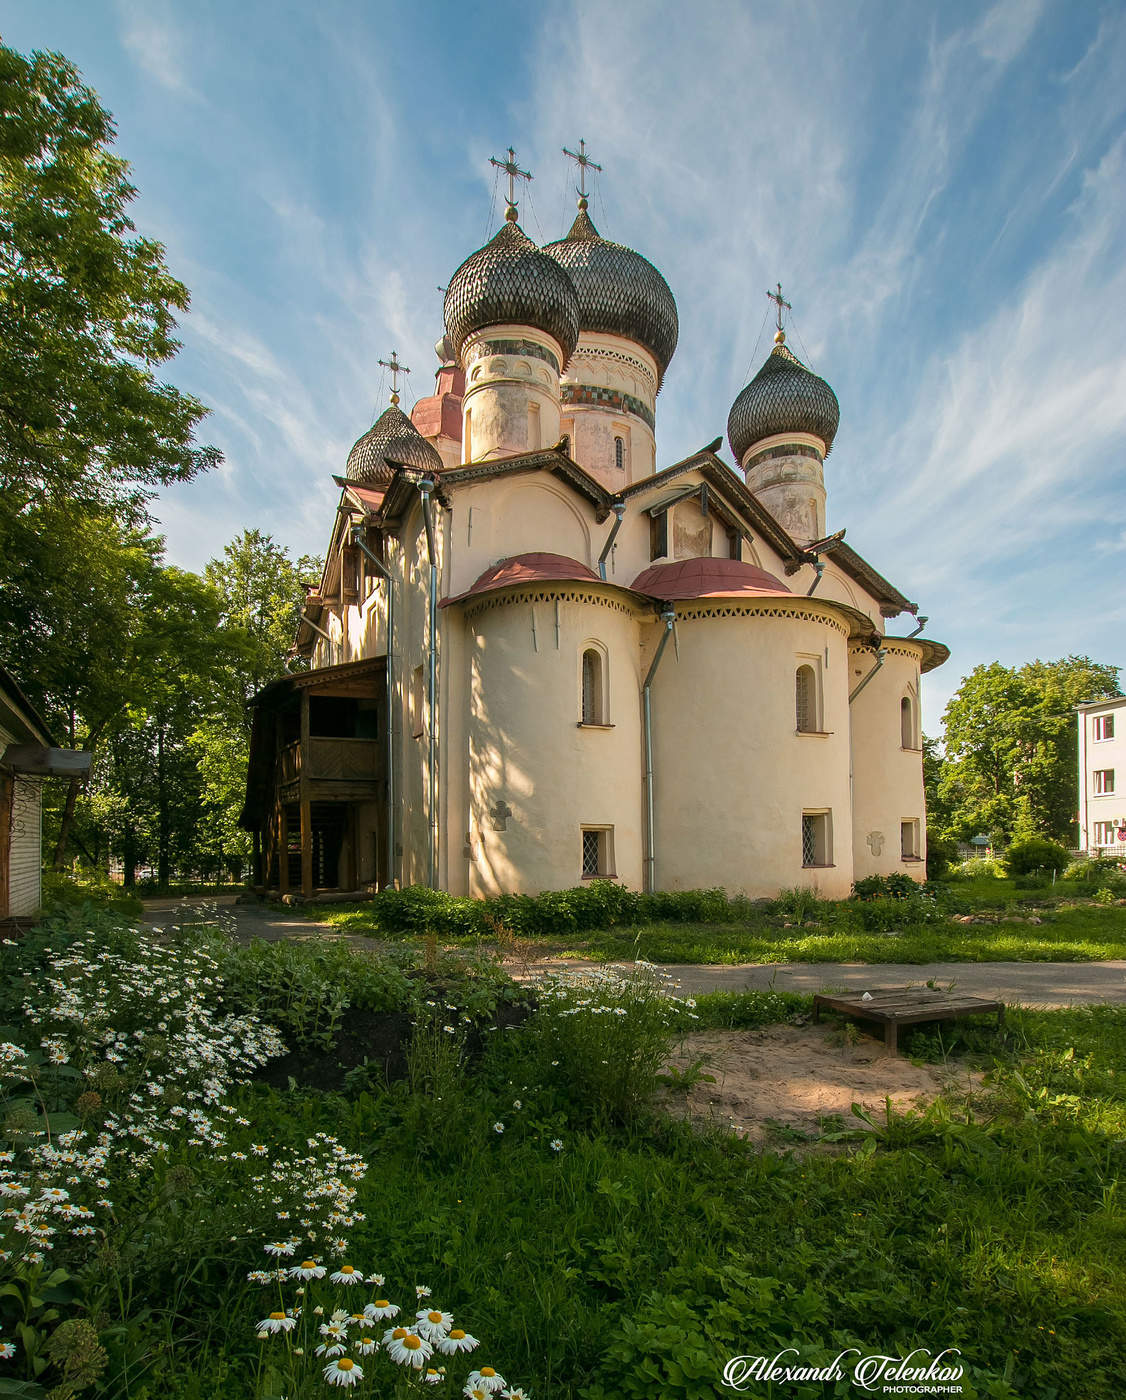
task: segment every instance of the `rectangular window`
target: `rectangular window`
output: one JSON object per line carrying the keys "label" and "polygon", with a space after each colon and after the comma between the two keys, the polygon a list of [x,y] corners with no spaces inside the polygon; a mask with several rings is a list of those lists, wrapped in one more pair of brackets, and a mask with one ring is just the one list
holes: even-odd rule
{"label": "rectangular window", "polygon": [[1113,845],[1116,841],[1117,827],[1115,822],[1094,822],[1094,844],[1099,847]]}
{"label": "rectangular window", "polygon": [[1094,794],[1099,795],[1113,794],[1115,790],[1115,779],[1114,770],[1095,770],[1093,774]]}
{"label": "rectangular window", "polygon": [[1098,741],[1112,739],[1114,735],[1114,715],[1101,715],[1094,718],[1094,739]]}
{"label": "rectangular window", "polygon": [[803,813],[801,821],[802,863],[804,867],[828,866],[832,864],[830,812]]}
{"label": "rectangular window", "polygon": [[651,561],[667,556],[668,552],[668,528],[667,511],[663,511],[659,514],[652,516],[650,521],[651,549]]}
{"label": "rectangular window", "polygon": [[901,821],[901,859],[906,860],[916,860],[920,859],[919,838],[919,822],[915,820]]}
{"label": "rectangular window", "polygon": [[598,878],[614,878],[613,860],[613,827],[584,827],[581,831],[581,873],[583,879]]}
{"label": "rectangular window", "polygon": [[412,672],[409,704],[410,708],[410,719],[412,736],[418,738],[422,736],[424,731],[423,674],[424,668],[418,665]]}
{"label": "rectangular window", "polygon": [[534,451],[541,448],[540,422],[540,406],[533,402],[528,409],[528,449]]}

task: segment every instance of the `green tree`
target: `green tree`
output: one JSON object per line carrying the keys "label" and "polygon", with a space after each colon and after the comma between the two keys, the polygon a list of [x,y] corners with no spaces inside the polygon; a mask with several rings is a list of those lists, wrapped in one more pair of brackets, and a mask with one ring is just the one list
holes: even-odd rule
{"label": "green tree", "polygon": [[153,370],[176,354],[175,313],[188,308],[188,290],[167,272],[160,243],[137,236],[126,210],[137,192],[128,180],[128,163],[112,152],[113,120],[70,63],[57,54],[35,53],[28,58],[0,44],[0,583],[12,554],[11,528],[31,503],[43,500],[102,510],[111,504],[132,512],[132,524],[142,523],[145,498],[156,486],[186,479],[221,460],[215,448],[194,445],[193,430],[206,411],[199,401],[158,380]]}
{"label": "green tree", "polygon": [[1033,661],[1015,669],[996,663],[976,667],[964,680],[945,711],[945,755],[937,782],[937,809],[946,822],[946,833],[965,840],[981,830],[1006,843],[1016,835],[1070,841],[1077,798],[1077,754],[1075,708],[1082,701],[1118,695],[1118,668],[1083,657],[1071,656],[1052,662]]}

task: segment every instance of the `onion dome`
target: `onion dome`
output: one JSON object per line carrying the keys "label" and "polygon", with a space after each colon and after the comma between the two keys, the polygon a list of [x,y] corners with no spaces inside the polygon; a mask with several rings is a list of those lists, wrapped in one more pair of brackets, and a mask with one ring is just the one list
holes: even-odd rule
{"label": "onion dome", "polygon": [[542,252],[517,224],[514,210],[510,205],[505,224],[492,240],[462,263],[451,279],[444,298],[444,316],[447,335],[458,357],[469,334],[492,325],[507,324],[532,327],[551,335],[563,349],[564,363],[572,354],[578,339],[578,298],[569,276],[554,259]]}
{"label": "onion dome", "polygon": [[736,460],[741,463],[749,447],[769,437],[788,432],[811,433],[825,442],[826,455],[830,449],[839,425],[839,404],[834,392],[827,382],[805,367],[784,343],[784,333],[778,332],[773,350],[757,374],[736,398],[728,418],[728,438]]}
{"label": "onion dome", "polygon": [[791,591],[781,580],[764,570],[744,561],[709,557],[698,557],[685,560],[651,566],[638,575],[631,585],[632,590],[665,601],[701,598],[726,598],[776,596],[789,596]]}
{"label": "onion dome", "polygon": [[574,558],[546,552],[529,552],[503,559],[483,572],[465,593],[443,600],[443,606],[473,596],[513,586],[560,580],[601,583],[600,577],[587,566]]}
{"label": "onion dome", "polygon": [[580,312],[579,331],[605,332],[620,335],[645,347],[656,359],[661,379],[677,346],[679,327],[676,302],[664,277],[648,260],[626,246],[601,238],[586,211],[586,199],[581,199],[579,213],[565,239],[546,245],[544,250],[567,270],[578,294]]}
{"label": "onion dome", "polygon": [[393,402],[380,416],[373,426],[354,444],[347,459],[346,478],[360,485],[383,486],[389,482],[395,470],[391,463],[404,464],[426,472],[440,472],[443,462],[437,450],[422,437],[409,418]]}

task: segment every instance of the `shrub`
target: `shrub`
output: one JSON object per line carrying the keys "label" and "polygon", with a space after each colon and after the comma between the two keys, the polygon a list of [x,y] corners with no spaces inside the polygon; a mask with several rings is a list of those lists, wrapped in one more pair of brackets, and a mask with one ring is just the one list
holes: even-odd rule
{"label": "shrub", "polygon": [[108,908],[124,914],[139,915],[143,914],[143,904],[135,894],[128,892],[99,872],[66,872],[44,871],[42,878],[42,899],[44,915],[50,916],[65,909],[76,909],[86,905],[92,908]]}
{"label": "shrub", "polygon": [[1043,838],[1032,838],[1011,844],[1004,857],[1009,873],[1014,876],[1027,875],[1038,869],[1061,871],[1066,870],[1070,859],[1067,850],[1056,843]]}
{"label": "shrub", "polygon": [[1007,879],[1007,870],[1001,861],[992,857],[972,857],[951,866],[947,873],[947,878],[959,881],[971,881],[979,879]]}
{"label": "shrub", "polygon": [[772,905],[772,912],[799,923],[807,921],[816,915],[819,911],[821,903],[815,890],[805,887],[793,887],[781,891]]}
{"label": "shrub", "polygon": [[852,897],[857,900],[871,900],[883,898],[906,900],[916,897],[920,888],[919,884],[908,876],[900,873],[894,873],[887,876],[875,875],[863,878],[854,884]]}
{"label": "shrub", "polygon": [[957,842],[928,832],[927,839],[926,871],[927,879],[934,880],[942,877],[957,858]]}
{"label": "shrub", "polygon": [[1063,879],[1099,885],[1120,878],[1118,863],[1112,858],[1083,856],[1071,861],[1063,873]]}

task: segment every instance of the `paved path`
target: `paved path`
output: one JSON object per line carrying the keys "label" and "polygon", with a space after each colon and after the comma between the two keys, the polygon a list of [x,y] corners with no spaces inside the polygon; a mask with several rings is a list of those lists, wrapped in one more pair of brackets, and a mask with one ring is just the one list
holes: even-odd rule
{"label": "paved path", "polygon": [[[919,964],[810,963],[719,965],[667,965],[668,972],[679,981],[682,994],[691,995],[720,990],[737,991],[774,987],[778,990],[811,993],[827,989],[865,989],[919,985],[935,979],[944,989],[952,982],[961,991],[1007,1002],[1052,1007],[1081,1003],[1126,1003],[1126,960],[1096,962],[1002,962]],[[289,913],[280,913],[264,906],[235,904],[233,895],[210,899],[235,920],[235,936],[244,941],[257,937],[271,942],[289,938],[310,938],[325,934],[357,943],[379,942]],[[199,904],[197,900],[145,900],[145,923],[165,927]],[[532,970],[590,965],[567,958],[534,965]]]}

